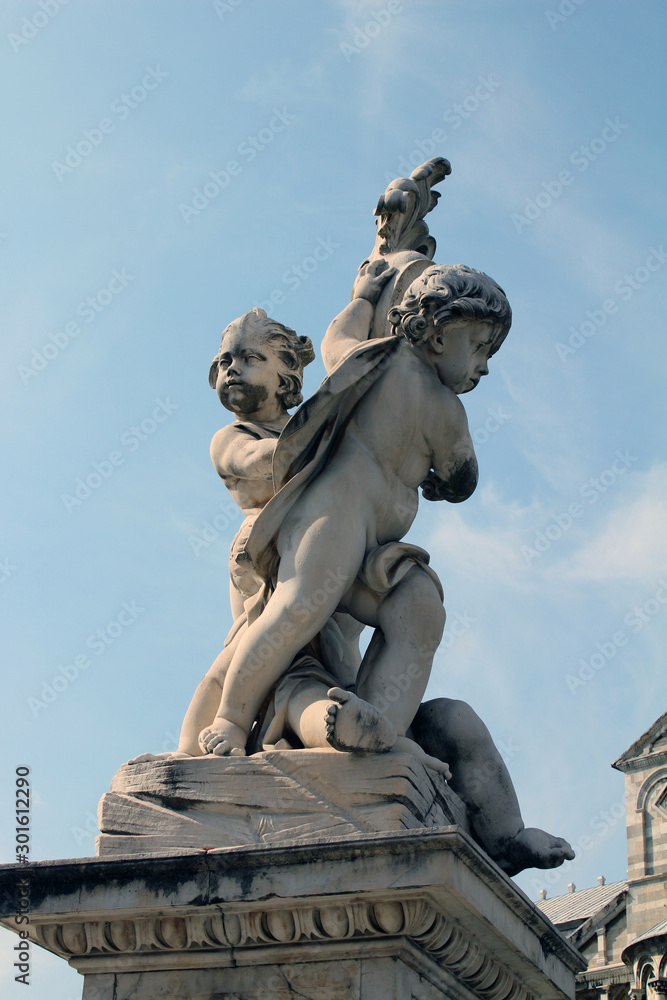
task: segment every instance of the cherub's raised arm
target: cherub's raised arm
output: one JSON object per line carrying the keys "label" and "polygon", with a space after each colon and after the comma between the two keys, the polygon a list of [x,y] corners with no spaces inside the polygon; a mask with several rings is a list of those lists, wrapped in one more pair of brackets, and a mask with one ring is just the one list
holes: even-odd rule
{"label": "cherub's raised arm", "polygon": [[351,301],[340,314],[338,314],[330,324],[324,336],[321,349],[323,359],[327,372],[331,372],[335,366],[355,348],[368,339],[374,314],[374,308],[368,301],[358,298]]}
{"label": "cherub's raised arm", "polygon": [[462,502],[472,495],[478,483],[478,466],[464,408],[455,394],[446,390],[439,401],[441,406],[435,408],[439,424],[429,442],[433,450],[433,464],[432,469],[422,484],[422,496],[428,500],[446,500],[452,503]]}
{"label": "cherub's raised arm", "polygon": [[221,478],[248,479],[255,480],[265,478],[270,481],[272,475],[272,461],[277,439],[273,438],[255,438],[246,430],[232,423],[218,431],[212,439],[210,452],[214,467]]}
{"label": "cherub's raised arm", "polygon": [[341,313],[337,315],[328,328],[322,342],[322,357],[328,373],[355,348],[369,339],[374,317],[375,306],[386,284],[396,272],[394,268],[389,268],[385,260],[375,260],[370,262],[366,261],[361,265],[353,290],[353,298]]}

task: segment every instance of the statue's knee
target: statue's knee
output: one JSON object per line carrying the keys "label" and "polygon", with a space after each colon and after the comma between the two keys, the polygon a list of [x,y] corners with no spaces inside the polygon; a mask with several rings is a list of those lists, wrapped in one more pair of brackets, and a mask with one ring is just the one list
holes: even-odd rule
{"label": "statue's knee", "polygon": [[444,730],[453,737],[462,736],[478,736],[485,728],[479,717],[468,704],[460,700],[444,698],[437,698],[424,703],[420,708],[423,718],[432,723],[436,722]]}
{"label": "statue's knee", "polygon": [[474,741],[476,745],[484,744],[489,737],[488,731],[477,713],[465,702],[457,700],[450,700],[447,722],[448,728],[453,738],[468,741]]}
{"label": "statue's knee", "polygon": [[415,613],[419,614],[428,625],[432,632],[441,638],[445,626],[446,614],[440,594],[431,576],[420,567],[414,567],[406,577],[406,592],[403,596],[403,602],[407,599],[408,604]]}

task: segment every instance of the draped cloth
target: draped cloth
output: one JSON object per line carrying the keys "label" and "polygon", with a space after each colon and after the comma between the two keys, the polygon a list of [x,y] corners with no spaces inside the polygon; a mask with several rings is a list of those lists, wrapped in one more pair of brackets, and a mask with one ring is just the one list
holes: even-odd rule
{"label": "draped cloth", "polygon": [[323,469],[335,449],[356,406],[384,371],[400,343],[396,336],[364,342],[339,363],[314,394],[297,409],[283,429],[274,454],[273,465],[274,495],[258,516],[251,531],[246,550],[259,575],[265,579],[275,579],[279,562],[276,540],[284,519],[305,488]]}
{"label": "draped cloth", "polygon": [[[234,559],[245,567],[252,566],[253,574],[264,583],[246,602],[245,613],[234,625],[227,639],[227,645],[243,625],[252,623],[261,613],[275,586],[280,561],[277,539],[284,520],[309,484],[322,472],[333,454],[356,407],[386,369],[401,343],[400,338],[393,336],[362,343],[343,359],[322,383],[316,392],[296,410],[280,434],[273,459],[274,495],[250,523],[244,522],[242,543],[238,548]],[[346,655],[346,643],[333,618],[320,634],[317,659],[309,649],[299,655],[272,691],[259,715],[248,750],[290,745],[286,722],[289,697],[303,680],[317,680],[328,686],[354,687],[354,675]],[[360,569],[358,580],[378,594],[388,594],[415,564],[429,574],[442,598],[441,582],[429,565],[429,553],[417,546],[402,542],[389,542],[368,552]]]}

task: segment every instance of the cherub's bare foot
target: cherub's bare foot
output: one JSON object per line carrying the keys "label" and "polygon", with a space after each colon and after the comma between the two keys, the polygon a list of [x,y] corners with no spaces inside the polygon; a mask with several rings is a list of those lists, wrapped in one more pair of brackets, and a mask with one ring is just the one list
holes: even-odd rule
{"label": "cherub's bare foot", "polygon": [[135,764],[159,760],[170,759],[191,758],[195,755],[181,751],[174,751],[172,752],[163,752],[155,754],[149,753],[143,753],[127,761],[127,764]]}
{"label": "cherub's bare foot", "polygon": [[245,756],[245,746],[247,739],[247,734],[241,727],[218,716],[211,726],[203,730],[199,735],[198,742],[204,754],[212,754],[218,756]]}
{"label": "cherub's bare foot", "polygon": [[333,704],[327,710],[325,722],[327,742],[337,750],[359,753],[383,753],[389,751],[395,743],[397,735],[394,725],[377,709],[354,694],[341,688],[333,687],[327,693]]}
{"label": "cherub's bare foot", "polygon": [[393,753],[402,752],[411,753],[426,766],[441,773],[447,780],[451,779],[451,773],[448,764],[428,754],[414,741],[406,737],[398,737],[392,749]]}
{"label": "cherub's bare foot", "polygon": [[522,828],[515,837],[507,840],[502,847],[502,852],[494,858],[500,867],[510,875],[514,875],[527,868],[535,868],[546,869],[561,866],[565,860],[572,860],[575,856],[570,844],[562,838],[556,837],[536,828]]}

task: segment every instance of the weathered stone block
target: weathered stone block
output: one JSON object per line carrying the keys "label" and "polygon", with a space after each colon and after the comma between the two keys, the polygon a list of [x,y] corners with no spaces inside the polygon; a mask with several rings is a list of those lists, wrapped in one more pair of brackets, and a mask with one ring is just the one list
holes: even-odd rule
{"label": "weathered stone block", "polygon": [[98,811],[101,834],[97,842],[97,853],[103,857],[137,854],[173,853],[182,850],[262,844],[298,843],[336,839],[357,833],[410,830],[455,824],[467,830],[464,806],[439,774],[425,767],[411,754],[354,755],[330,750],[289,750],[260,753],[249,757],[207,757],[191,759],[171,759],[123,766],[114,777],[110,792],[103,796]]}

